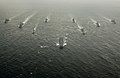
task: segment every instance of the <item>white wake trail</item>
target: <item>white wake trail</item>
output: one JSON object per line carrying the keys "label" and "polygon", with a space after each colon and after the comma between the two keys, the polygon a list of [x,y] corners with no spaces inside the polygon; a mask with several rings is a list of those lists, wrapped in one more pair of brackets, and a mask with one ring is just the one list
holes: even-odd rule
{"label": "white wake trail", "polygon": [[102,17],[105,19],[109,21],[110,21],[112,20],[106,17]]}
{"label": "white wake trail", "polygon": [[23,12],[21,13],[9,18],[10,19],[12,20],[13,19],[19,16],[24,13],[26,12]]}
{"label": "white wake trail", "polygon": [[35,34],[35,33],[39,24],[39,18],[38,21],[33,29],[33,33],[31,34]]}
{"label": "white wake trail", "polygon": [[81,32],[81,28],[82,29],[84,28],[78,24],[77,25],[78,28]]}
{"label": "white wake trail", "polygon": [[24,24],[28,22],[33,16],[37,14],[37,12],[34,13],[26,18],[27,19],[23,22]]}
{"label": "white wake trail", "polygon": [[93,23],[97,23],[98,22],[93,19],[91,17],[90,19]]}

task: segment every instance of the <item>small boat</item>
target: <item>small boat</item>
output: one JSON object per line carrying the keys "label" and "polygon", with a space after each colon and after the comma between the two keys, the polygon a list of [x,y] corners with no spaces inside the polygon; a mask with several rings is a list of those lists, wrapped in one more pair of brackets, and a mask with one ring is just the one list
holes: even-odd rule
{"label": "small boat", "polygon": [[20,22],[19,26],[17,27],[21,28],[26,24],[24,22]]}
{"label": "small boat", "polygon": [[7,23],[12,19],[5,19],[4,23],[6,24]]}

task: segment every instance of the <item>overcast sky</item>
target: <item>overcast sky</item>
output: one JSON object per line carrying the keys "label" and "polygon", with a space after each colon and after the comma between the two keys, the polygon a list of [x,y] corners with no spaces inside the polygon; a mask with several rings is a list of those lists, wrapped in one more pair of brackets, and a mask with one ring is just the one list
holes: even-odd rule
{"label": "overcast sky", "polygon": [[21,6],[26,6],[24,5],[29,6],[39,6],[43,5],[48,6],[50,5],[55,6],[60,5],[61,6],[66,5],[70,6],[70,5],[74,6],[75,5],[87,6],[91,5],[92,6],[97,6],[95,5],[100,6],[104,6],[102,5],[107,6],[116,6],[114,7],[119,6],[120,6],[120,0],[0,0],[0,5],[3,7],[7,6],[5,5],[10,6],[18,5]]}
{"label": "overcast sky", "polygon": [[104,1],[112,2],[116,2],[116,1],[120,2],[120,0],[0,0],[0,1],[5,2],[29,2],[27,3],[32,2],[47,2],[45,3],[50,2],[75,2],[86,3],[99,2],[106,2]]}

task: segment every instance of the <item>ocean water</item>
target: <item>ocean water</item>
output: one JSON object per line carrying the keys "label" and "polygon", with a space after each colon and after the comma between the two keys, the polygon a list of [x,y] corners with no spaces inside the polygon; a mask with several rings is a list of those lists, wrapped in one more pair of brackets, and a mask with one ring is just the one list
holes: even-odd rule
{"label": "ocean water", "polygon": [[[92,8],[85,7],[81,7],[83,8],[69,9],[43,9],[13,9],[5,10],[8,12],[1,12],[0,15],[0,70],[0,78],[119,78],[120,76],[120,26],[119,17],[120,9],[116,7],[112,8],[98,8],[90,7]],[[64,36],[66,35],[67,33],[67,44],[63,49],[59,49],[59,48],[56,44],[58,40],[59,37]],[[84,27],[87,35],[83,35],[76,24],[71,22],[71,18],[75,18],[77,22],[79,25]],[[19,22],[24,22],[28,17],[34,13],[35,12],[37,12],[37,14],[30,18],[21,29],[17,26],[21,23]],[[117,24],[113,24],[108,21],[106,23],[106,20],[101,16],[103,16],[110,19],[116,19]],[[94,25],[90,18],[94,19],[94,20],[99,22],[102,26],[98,27]],[[4,22],[5,18],[15,17],[13,16],[17,16],[6,24]],[[44,21],[47,16],[50,19],[48,23],[44,23]],[[36,30],[34,34],[32,34],[33,30],[36,26]]]}

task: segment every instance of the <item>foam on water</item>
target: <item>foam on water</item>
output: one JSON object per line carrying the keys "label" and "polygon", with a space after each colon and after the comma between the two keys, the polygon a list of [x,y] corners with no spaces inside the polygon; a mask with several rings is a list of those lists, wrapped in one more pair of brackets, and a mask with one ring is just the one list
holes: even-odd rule
{"label": "foam on water", "polygon": [[26,24],[33,16],[37,14],[37,12],[34,13],[26,18],[26,20],[22,23],[25,23]]}
{"label": "foam on water", "polygon": [[12,20],[13,19],[19,16],[25,12],[23,12],[21,13],[9,18],[10,19]]}
{"label": "foam on water", "polygon": [[39,24],[39,18],[38,21],[33,29],[33,35],[35,33]]}
{"label": "foam on water", "polygon": [[112,20],[106,17],[102,17],[105,19],[109,21],[110,21]]}
{"label": "foam on water", "polygon": [[93,19],[91,17],[90,19],[93,23],[97,23],[98,22]]}
{"label": "foam on water", "polygon": [[50,46],[42,45],[39,47],[44,48],[48,48]]}

